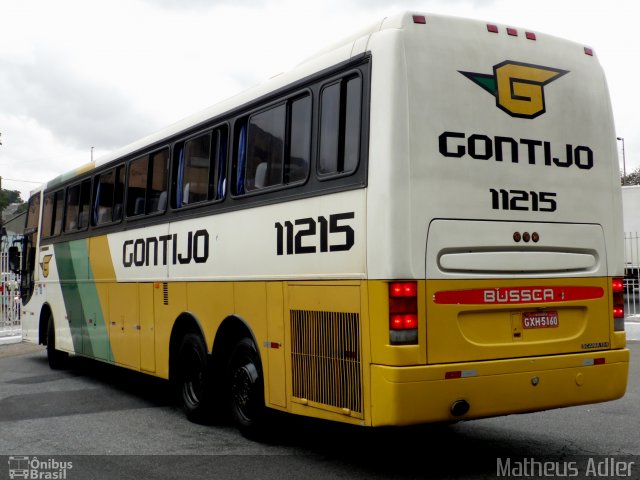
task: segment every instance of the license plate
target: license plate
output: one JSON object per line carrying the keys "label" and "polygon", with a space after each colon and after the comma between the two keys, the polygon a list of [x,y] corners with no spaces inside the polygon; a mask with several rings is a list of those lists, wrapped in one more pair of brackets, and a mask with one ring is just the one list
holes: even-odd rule
{"label": "license plate", "polygon": [[551,328],[559,327],[558,311],[544,311],[542,312],[524,312],[522,318],[523,329]]}

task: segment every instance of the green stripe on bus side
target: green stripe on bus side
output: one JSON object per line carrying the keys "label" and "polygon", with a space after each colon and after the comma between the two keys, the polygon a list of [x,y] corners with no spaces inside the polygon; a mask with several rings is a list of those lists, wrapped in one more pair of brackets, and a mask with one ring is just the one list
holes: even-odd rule
{"label": "green stripe on bus side", "polygon": [[89,265],[88,240],[78,240],[74,241],[56,244],[54,248],[63,298],[69,320],[75,352],[107,361],[113,361],[109,340],[108,331],[97,291]]}
{"label": "green stripe on bus side", "polygon": [[70,172],[65,173],[49,181],[46,185],[46,189],[50,189],[62,184],[70,179],[74,178],[79,175],[95,168],[95,162],[92,161]]}

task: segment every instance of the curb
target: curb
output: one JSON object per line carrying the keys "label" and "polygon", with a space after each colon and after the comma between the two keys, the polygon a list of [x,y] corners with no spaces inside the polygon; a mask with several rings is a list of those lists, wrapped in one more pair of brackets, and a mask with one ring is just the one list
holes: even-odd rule
{"label": "curb", "polygon": [[0,336],[0,345],[5,345],[19,343],[22,341],[22,336],[20,333],[19,335],[5,336]]}
{"label": "curb", "polygon": [[625,331],[627,340],[640,340],[640,321],[635,321],[637,320],[631,321],[627,320],[625,323]]}

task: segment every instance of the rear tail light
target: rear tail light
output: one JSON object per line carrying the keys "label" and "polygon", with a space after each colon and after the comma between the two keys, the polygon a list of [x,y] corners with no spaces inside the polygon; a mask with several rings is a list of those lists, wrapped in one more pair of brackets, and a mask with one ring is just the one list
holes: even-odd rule
{"label": "rear tail light", "polygon": [[417,299],[417,282],[393,282],[389,284],[389,321],[390,343],[394,345],[418,344],[418,322]]}
{"label": "rear tail light", "polygon": [[624,282],[623,278],[612,278],[613,306],[614,331],[624,331],[624,288]]}

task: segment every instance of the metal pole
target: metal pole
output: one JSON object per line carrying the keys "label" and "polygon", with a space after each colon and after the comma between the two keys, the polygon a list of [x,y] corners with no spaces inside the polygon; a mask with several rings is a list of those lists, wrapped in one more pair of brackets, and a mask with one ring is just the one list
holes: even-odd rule
{"label": "metal pole", "polygon": [[625,184],[626,180],[626,166],[625,151],[624,138],[622,137],[617,137],[617,141],[618,140],[622,142],[622,147],[623,167],[623,185]]}

